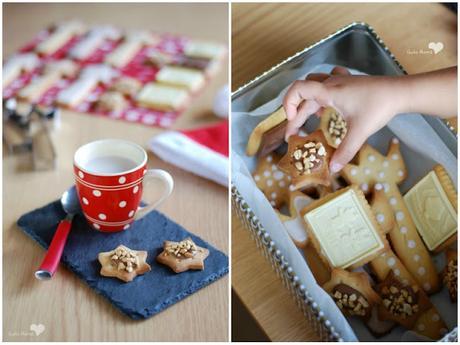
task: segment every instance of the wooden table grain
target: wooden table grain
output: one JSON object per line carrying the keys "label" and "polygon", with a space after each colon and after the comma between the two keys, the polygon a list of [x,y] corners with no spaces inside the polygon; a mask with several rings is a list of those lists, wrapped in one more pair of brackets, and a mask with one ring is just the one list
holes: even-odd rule
{"label": "wooden table grain", "polygon": [[[143,321],[133,321],[122,314],[65,268],[60,267],[52,281],[40,282],[32,274],[43,258],[44,250],[18,229],[15,224],[20,215],[60,197],[61,193],[73,183],[72,168],[73,153],[80,145],[96,139],[110,137],[131,140],[145,147],[148,140],[162,130],[156,128],[65,111],[62,115],[61,128],[51,133],[58,153],[57,170],[36,173],[25,169],[27,159],[23,156],[11,156],[4,153],[3,168],[3,340],[10,341],[228,341],[229,279],[225,277],[151,318]],[[78,18],[89,24],[111,24],[126,28],[149,29],[228,43],[228,4],[64,4],[5,4],[3,8],[4,52],[6,57],[33,37],[36,32],[53,23],[71,18]],[[149,154],[149,166],[169,170],[175,181],[175,189],[172,195],[159,209],[174,220],[228,254],[228,196],[227,189],[174,167]],[[175,124],[174,128],[191,128],[218,121],[211,113],[211,105],[217,90],[228,81],[228,64],[226,60],[218,75]],[[39,337],[30,332],[31,324],[44,324],[45,330]]]}
{"label": "wooden table grain", "polygon": [[[374,28],[407,71],[411,74],[457,65],[457,17],[446,8],[439,4],[428,3],[418,4],[413,3],[399,4],[384,3],[352,4],[335,3],[285,4],[274,3],[264,4],[253,4],[233,3],[232,8],[232,90],[234,91],[252,79],[288,57],[354,21],[365,21]],[[232,286],[234,290],[270,339],[274,341],[314,341],[318,339],[307,323],[289,294],[256,247],[248,232],[243,227],[234,214],[232,220]],[[409,50],[427,50],[429,42],[442,42],[445,48],[436,55],[421,54],[417,55],[409,54]]]}

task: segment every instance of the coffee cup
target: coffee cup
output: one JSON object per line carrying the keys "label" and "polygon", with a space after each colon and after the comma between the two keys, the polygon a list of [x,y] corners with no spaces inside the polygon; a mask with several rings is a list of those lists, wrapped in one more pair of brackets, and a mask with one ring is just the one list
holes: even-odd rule
{"label": "coffee cup", "polygon": [[[166,199],[171,193],[173,189],[173,179],[169,173],[160,169],[147,169],[147,154],[143,148],[136,144],[125,140],[113,139],[105,139],[88,143],[80,147],[74,155],[74,172],[76,183],[76,187],[83,214],[93,229],[105,232],[115,232],[128,229],[134,221],[144,217]],[[143,191],[150,180],[159,180],[164,186],[161,196],[154,202],[140,206]]]}

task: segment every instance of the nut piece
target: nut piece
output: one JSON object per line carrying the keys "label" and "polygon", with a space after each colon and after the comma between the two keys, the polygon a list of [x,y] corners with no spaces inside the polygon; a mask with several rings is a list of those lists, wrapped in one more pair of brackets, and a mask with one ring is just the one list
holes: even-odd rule
{"label": "nut piece", "polygon": [[358,292],[349,294],[339,291],[340,287],[341,286],[337,286],[336,290],[332,291],[331,296],[334,300],[336,304],[340,309],[346,311],[349,315],[366,316],[366,310],[369,306],[369,302],[367,301],[365,297]]}
{"label": "nut piece", "polygon": [[137,255],[130,251],[128,251],[123,248],[118,248],[120,249],[115,250],[113,255],[111,257],[111,264],[119,270],[125,270],[128,272],[132,272],[135,268],[139,266],[139,259]]}
{"label": "nut piece", "polygon": [[384,307],[388,310],[394,315],[405,319],[409,317],[418,312],[419,307],[415,300],[415,294],[411,287],[398,288],[397,286],[392,285],[389,287],[384,286],[381,290],[382,295],[383,299],[383,303]]}
{"label": "nut piece", "polygon": [[450,296],[457,296],[458,284],[458,274],[457,267],[458,267],[456,259],[449,261],[445,270],[445,275],[444,273],[443,281],[447,288],[449,292]]}
{"label": "nut piece", "polygon": [[311,170],[318,166],[321,161],[320,157],[324,157],[328,154],[326,150],[322,143],[318,142],[319,143],[311,142],[307,142],[295,150],[292,155],[294,167],[298,170],[300,174],[307,174],[311,173]]}
{"label": "nut piece", "polygon": [[330,119],[328,126],[328,131],[333,140],[336,145],[339,145],[345,136],[347,132],[347,125],[345,121],[342,116],[335,112],[333,112]]}
{"label": "nut piece", "polygon": [[165,248],[165,255],[173,255],[179,258],[183,257],[190,258],[194,257],[197,251],[197,248],[194,242],[190,239],[187,239],[177,243],[169,243]]}

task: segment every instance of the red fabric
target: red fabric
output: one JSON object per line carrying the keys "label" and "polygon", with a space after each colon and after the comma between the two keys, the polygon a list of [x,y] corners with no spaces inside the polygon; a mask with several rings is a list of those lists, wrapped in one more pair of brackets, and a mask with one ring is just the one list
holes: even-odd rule
{"label": "red fabric", "polygon": [[189,130],[185,130],[179,131],[188,137],[193,140],[221,154],[228,157],[229,153],[229,129],[228,122],[229,121],[225,120],[215,125],[210,126],[197,129]]}

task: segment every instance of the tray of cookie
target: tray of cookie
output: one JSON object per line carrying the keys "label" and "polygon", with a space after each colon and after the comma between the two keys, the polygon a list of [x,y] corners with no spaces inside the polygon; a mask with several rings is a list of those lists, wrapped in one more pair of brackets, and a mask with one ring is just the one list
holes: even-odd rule
{"label": "tray of cookie", "polygon": [[199,40],[183,36],[151,32],[147,30],[123,30],[109,25],[89,26],[76,20],[59,23],[38,33],[33,40],[7,59],[3,67],[3,99],[14,98],[23,101],[47,106],[56,105],[79,112],[95,114],[111,118],[164,127],[170,127],[179,114],[184,110],[203,88],[216,72],[226,53],[224,44]]}
{"label": "tray of cookie", "polygon": [[[330,176],[324,170],[331,155],[346,131],[346,122],[331,108],[321,118],[311,117],[302,130],[306,133],[285,145],[282,140],[286,118],[281,104],[285,89],[295,80],[315,72],[329,72],[336,64],[346,67],[354,74],[404,74],[404,70],[371,27],[363,23],[353,23],[276,66],[241,88],[232,95],[232,196],[233,208],[314,328],[323,340],[368,341],[390,341],[457,340],[457,164],[457,136],[444,121],[416,114],[401,114],[369,139],[352,162],[338,176]],[[295,164],[308,160],[308,179]]]}

